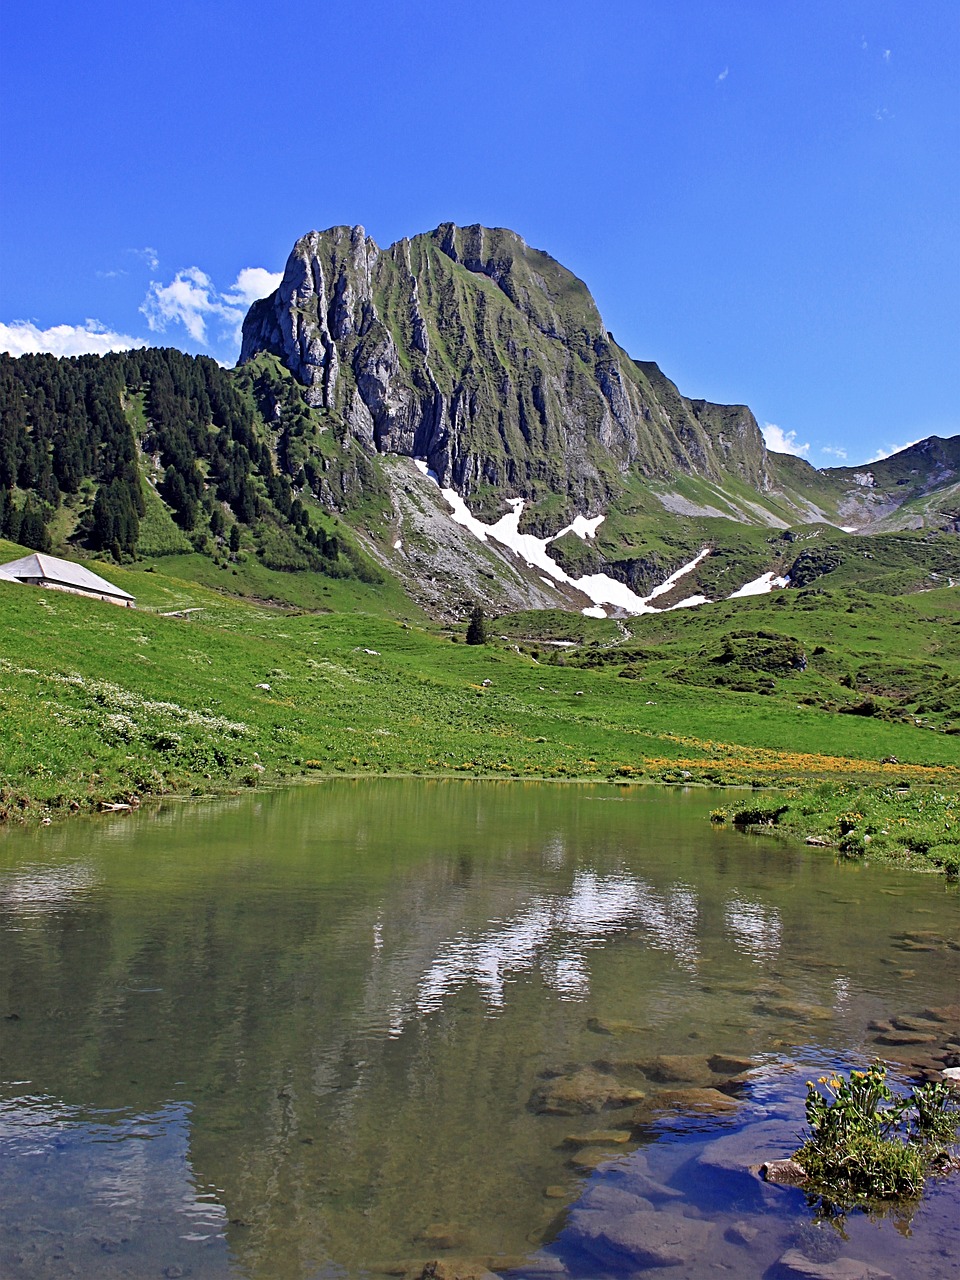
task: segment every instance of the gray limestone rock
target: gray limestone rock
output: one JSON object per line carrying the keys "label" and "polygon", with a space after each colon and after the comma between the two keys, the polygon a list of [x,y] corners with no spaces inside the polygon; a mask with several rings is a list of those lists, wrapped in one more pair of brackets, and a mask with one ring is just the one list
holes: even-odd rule
{"label": "gray limestone rock", "polygon": [[570,1216],[568,1227],[579,1245],[600,1262],[609,1266],[621,1268],[632,1266],[638,1269],[677,1266],[690,1263],[706,1250],[714,1230],[713,1224],[672,1212],[654,1210],[650,1208],[624,1213],[577,1209]]}
{"label": "gray limestone rock", "polygon": [[782,1255],[779,1261],[779,1276],[784,1280],[895,1280],[889,1273],[868,1262],[845,1257],[841,1257],[831,1261],[817,1261],[809,1258],[797,1249],[791,1249]]}

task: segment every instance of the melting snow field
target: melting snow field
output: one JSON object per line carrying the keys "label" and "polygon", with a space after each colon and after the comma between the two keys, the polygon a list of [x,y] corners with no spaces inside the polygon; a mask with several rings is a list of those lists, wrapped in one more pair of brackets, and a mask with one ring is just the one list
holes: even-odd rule
{"label": "melting snow field", "polygon": [[789,583],[789,578],[776,576],[770,571],[757,579],[744,585],[727,598],[731,599],[740,598],[768,593],[775,588],[786,588]]}
{"label": "melting snow field", "polygon": [[[667,593],[710,554],[710,548],[704,548],[689,562],[676,570],[647,596],[641,597],[628,586],[605,574],[590,574],[577,579],[571,578],[547,552],[548,545],[570,532],[586,540],[593,539],[605,516],[576,516],[572,523],[550,537],[542,539],[519,531],[519,523],[525,503],[523,498],[508,499],[511,510],[492,525],[474,517],[459,494],[453,488],[441,488],[441,493],[451,509],[452,519],[485,543],[489,537],[510,549],[530,566],[549,576],[540,579],[550,585],[549,579],[572,586],[594,600],[594,605],[583,609],[583,615],[600,618],[607,617],[607,605],[634,615],[665,611],[650,603]],[[768,573],[753,582],[746,584],[728,598],[734,598],[765,593],[788,584],[788,580]],[[710,602],[707,596],[695,593],[669,608],[693,607]],[[439,479],[423,459],[414,459],[415,467],[439,484]]]}

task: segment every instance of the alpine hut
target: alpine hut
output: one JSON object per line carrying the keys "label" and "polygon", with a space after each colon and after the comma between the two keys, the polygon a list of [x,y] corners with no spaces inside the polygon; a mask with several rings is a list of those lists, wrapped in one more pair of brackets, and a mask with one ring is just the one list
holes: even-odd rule
{"label": "alpine hut", "polygon": [[136,607],[134,597],[78,563],[39,553],[35,553],[16,560],[0,565],[0,578],[10,578],[21,583],[85,596],[128,607]]}

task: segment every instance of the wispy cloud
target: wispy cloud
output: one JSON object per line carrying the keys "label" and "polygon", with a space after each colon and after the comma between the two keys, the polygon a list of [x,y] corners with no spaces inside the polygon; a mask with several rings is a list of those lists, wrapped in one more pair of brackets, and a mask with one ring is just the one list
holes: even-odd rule
{"label": "wispy cloud", "polygon": [[848,453],[846,449],[841,447],[822,446],[820,452],[827,455],[843,460],[848,459]]}
{"label": "wispy cloud", "polygon": [[798,443],[795,431],[784,432],[778,425],[770,423],[764,423],[761,428],[764,440],[768,449],[772,452],[802,457],[806,457],[810,449],[810,443]]}
{"label": "wispy cloud", "polygon": [[886,446],[877,451],[868,461],[875,462],[882,460],[911,447],[916,444],[920,443],[919,438],[902,444]]}
{"label": "wispy cloud", "polygon": [[141,339],[109,330],[97,320],[88,320],[81,326],[62,324],[43,329],[28,321],[14,321],[9,324],[0,323],[0,348],[14,356],[29,354],[48,353],[58,356],[74,356],[84,354],[104,354],[111,351],[124,351],[148,345]]}
{"label": "wispy cloud", "polygon": [[251,303],[266,296],[279,285],[283,273],[272,273],[261,267],[242,268],[233,284],[225,291],[219,291],[209,275],[196,266],[178,271],[169,284],[151,281],[146,298],[140,308],[152,332],[164,333],[169,325],[182,325],[197,343],[208,347],[212,341],[207,326],[218,322],[217,339],[238,342],[244,316]]}
{"label": "wispy cloud", "polygon": [[155,248],[148,246],[141,248],[133,248],[126,251],[139,258],[146,263],[151,271],[156,271],[160,264],[158,252]]}
{"label": "wispy cloud", "polygon": [[882,58],[884,62],[889,64],[891,59],[891,55],[892,51],[889,49],[885,49],[882,54]]}
{"label": "wispy cloud", "polygon": [[716,83],[719,84],[723,82],[728,78],[729,72],[729,67],[725,66],[723,70],[719,74],[716,79]]}

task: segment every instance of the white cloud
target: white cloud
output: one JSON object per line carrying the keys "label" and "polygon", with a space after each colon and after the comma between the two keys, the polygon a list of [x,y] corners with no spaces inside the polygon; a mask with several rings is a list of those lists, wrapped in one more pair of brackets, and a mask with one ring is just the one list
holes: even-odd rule
{"label": "white cloud", "polygon": [[729,67],[725,66],[723,70],[717,77],[716,83],[721,83],[726,80],[729,74]]}
{"label": "white cloud", "polygon": [[140,310],[146,318],[150,329],[155,332],[164,332],[170,323],[180,322],[195,341],[206,345],[206,318],[212,316],[218,316],[230,320],[234,319],[233,311],[220,300],[210,278],[196,266],[177,272],[172,283],[165,285],[153,280]]}
{"label": "white cloud", "polygon": [[145,300],[140,308],[153,332],[165,332],[169,324],[181,323],[193,339],[203,345],[210,345],[206,326],[212,321],[220,320],[221,338],[239,342],[243,319],[251,303],[266,296],[278,286],[283,275],[258,267],[243,268],[232,285],[224,293],[218,290],[209,276],[198,267],[191,267],[177,272],[173,280],[167,285],[152,280]]}
{"label": "white cloud", "polygon": [[802,457],[806,457],[810,449],[810,443],[798,444],[795,431],[784,432],[779,426],[771,423],[764,423],[761,429],[767,448],[773,452]]}
{"label": "white cloud", "polygon": [[58,356],[74,356],[84,354],[104,354],[111,351],[124,351],[147,345],[142,339],[114,332],[95,320],[87,320],[83,326],[60,324],[43,330],[31,322],[15,321],[10,324],[0,323],[0,348],[15,356],[26,354],[48,353]]}
{"label": "white cloud", "polygon": [[891,59],[891,49],[885,49],[882,54],[883,62],[889,63]]}
{"label": "white cloud", "polygon": [[916,444],[920,443],[920,439],[909,441],[903,444],[887,446],[882,448],[875,453],[868,461],[872,463],[885,459],[893,455],[909,448]]}
{"label": "white cloud", "polygon": [[272,273],[261,267],[250,267],[241,269],[236,280],[224,296],[229,301],[249,307],[253,302],[268,296],[278,288],[283,278],[283,272]]}
{"label": "white cloud", "polygon": [[835,457],[841,460],[845,460],[849,457],[847,450],[841,447],[822,446],[821,453]]}

